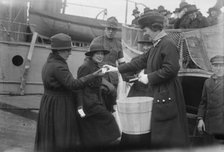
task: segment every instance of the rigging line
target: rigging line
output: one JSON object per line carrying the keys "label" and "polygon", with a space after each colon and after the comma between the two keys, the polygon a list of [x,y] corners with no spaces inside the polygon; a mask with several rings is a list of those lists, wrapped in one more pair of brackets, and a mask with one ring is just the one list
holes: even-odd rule
{"label": "rigging line", "polygon": [[80,4],[74,3],[67,3],[67,4],[81,6],[88,7],[100,9],[105,9],[107,8],[93,6]]}

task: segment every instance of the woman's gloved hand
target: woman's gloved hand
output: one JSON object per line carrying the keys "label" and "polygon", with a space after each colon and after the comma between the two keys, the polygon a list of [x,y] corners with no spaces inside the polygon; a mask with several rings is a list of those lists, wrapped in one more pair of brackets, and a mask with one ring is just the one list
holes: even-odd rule
{"label": "woman's gloved hand", "polygon": [[106,72],[118,72],[118,68],[110,65],[102,65],[104,66],[102,67],[107,69]]}
{"label": "woman's gloved hand", "polygon": [[145,75],[143,71],[141,71],[138,76],[139,77],[138,81],[142,82],[144,84],[148,84],[149,83],[148,80],[148,75],[146,73]]}

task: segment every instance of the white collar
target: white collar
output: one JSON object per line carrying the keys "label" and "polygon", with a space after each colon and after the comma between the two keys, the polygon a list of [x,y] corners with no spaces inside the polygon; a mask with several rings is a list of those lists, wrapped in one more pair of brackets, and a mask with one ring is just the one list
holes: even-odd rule
{"label": "white collar", "polygon": [[156,35],[153,39],[153,45],[154,47],[160,42],[163,37],[167,35],[165,31],[163,29],[161,32]]}

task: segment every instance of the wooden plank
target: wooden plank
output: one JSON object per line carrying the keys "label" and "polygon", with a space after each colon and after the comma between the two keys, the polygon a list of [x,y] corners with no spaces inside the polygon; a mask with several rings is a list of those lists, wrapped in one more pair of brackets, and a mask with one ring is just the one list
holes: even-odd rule
{"label": "wooden plank", "polygon": [[27,56],[25,64],[24,70],[21,81],[20,90],[20,94],[23,95],[25,94],[25,87],[27,79],[27,76],[30,68],[32,56],[33,56],[34,47],[36,42],[37,36],[38,34],[35,32],[34,32],[31,43],[29,51],[27,55]]}

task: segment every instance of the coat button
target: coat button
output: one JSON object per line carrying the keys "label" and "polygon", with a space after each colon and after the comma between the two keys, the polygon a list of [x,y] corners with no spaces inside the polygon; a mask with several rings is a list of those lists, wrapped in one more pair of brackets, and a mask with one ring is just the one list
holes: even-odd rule
{"label": "coat button", "polygon": [[158,99],[157,102],[160,102]]}
{"label": "coat button", "polygon": [[164,98],[162,101],[163,102],[165,102]]}
{"label": "coat button", "polygon": [[171,98],[168,98],[168,100],[171,100]]}

